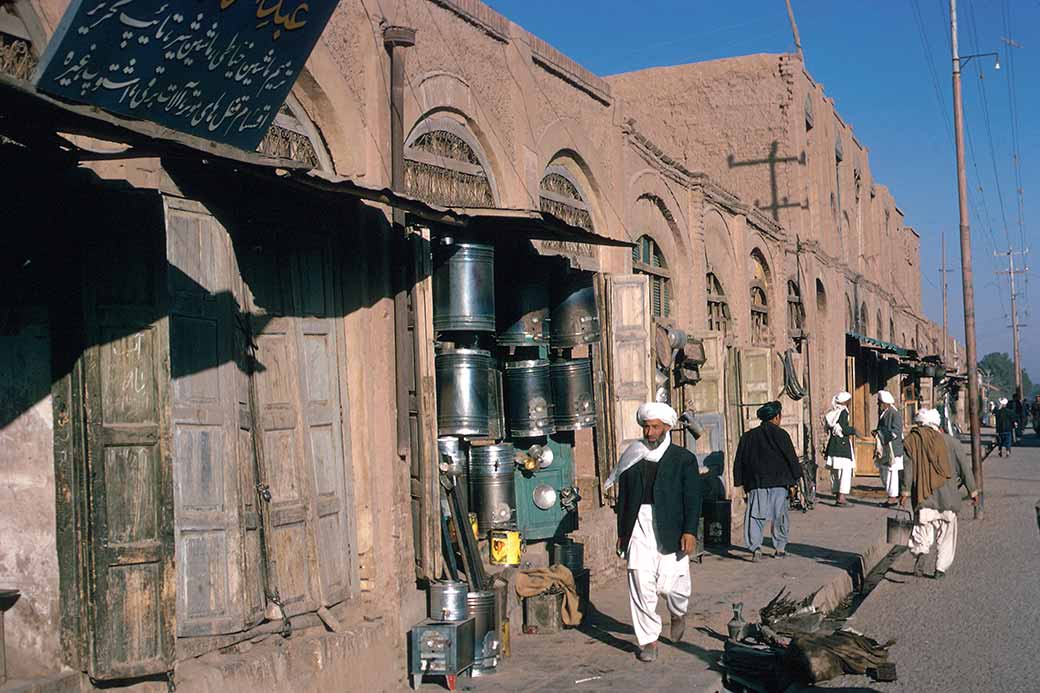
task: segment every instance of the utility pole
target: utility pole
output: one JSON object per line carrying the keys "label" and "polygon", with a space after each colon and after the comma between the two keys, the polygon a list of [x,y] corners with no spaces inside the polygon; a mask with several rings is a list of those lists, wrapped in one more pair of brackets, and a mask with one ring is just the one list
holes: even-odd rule
{"label": "utility pole", "polygon": [[940,269],[941,275],[941,282],[943,305],[943,329],[942,336],[943,340],[941,353],[944,365],[946,364],[948,335],[948,287],[947,276],[948,270],[946,266],[945,255],[945,230],[941,235],[941,247],[942,265]]}
{"label": "utility pole", "polygon": [[804,56],[796,23],[791,2],[791,0],[786,0],[786,5],[792,30],[796,51],[804,66]]}
{"label": "utility pole", "polygon": [[997,271],[996,274],[1005,274],[1009,275],[1010,287],[1014,367],[1014,380],[1016,389],[1020,392],[1021,396],[1025,397],[1027,393],[1021,392],[1022,386],[1019,341],[1019,328],[1016,299],[1017,299],[1015,279],[1016,274],[1024,274],[1029,270],[1023,269],[1015,270],[1014,255],[1025,255],[1025,251],[1016,251],[1010,249],[1003,253],[994,252],[995,256],[1007,255],[1009,264],[1009,271]]}
{"label": "utility pole", "polygon": [[958,47],[956,0],[950,0],[951,45],[952,57],[952,79],[959,208],[962,281],[968,388],[968,412],[971,437],[971,454],[973,471],[980,493],[979,503],[975,508],[975,519],[982,519],[984,512],[984,492],[981,447],[981,427],[979,407],[979,390],[973,279],[970,229],[964,147],[963,118],[961,84],[961,64]]}

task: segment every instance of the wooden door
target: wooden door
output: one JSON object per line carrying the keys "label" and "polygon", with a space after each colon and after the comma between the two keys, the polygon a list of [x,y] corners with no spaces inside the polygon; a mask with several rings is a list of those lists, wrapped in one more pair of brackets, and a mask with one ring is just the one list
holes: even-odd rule
{"label": "wooden door", "polygon": [[87,673],[94,679],[128,678],[164,672],[173,666],[175,609],[173,501],[167,400],[169,379],[168,328],[164,312],[165,253],[162,248],[162,215],[142,213],[128,198],[119,198],[99,240],[91,243],[84,262],[86,323],[90,345],[84,354],[84,416],[86,425],[89,534],[86,544],[89,639]]}
{"label": "wooden door", "polygon": [[771,390],[773,357],[770,349],[757,347],[741,348],[740,361],[740,370],[741,408],[744,430],[756,427],[759,423],[756,413],[758,408],[773,399]]}
{"label": "wooden door", "polygon": [[252,488],[241,489],[238,468],[240,442],[233,350],[233,300],[231,290],[230,244],[226,233],[213,218],[191,203],[170,198],[166,200],[167,250],[169,272],[172,391],[171,395],[176,538],[178,636],[198,636],[241,631],[248,621],[243,584],[243,534],[240,523],[240,494],[252,492]]}
{"label": "wooden door", "polygon": [[646,275],[609,275],[606,282],[608,315],[606,327],[610,364],[610,385],[613,421],[613,452],[616,459],[629,444],[642,437],[642,430],[636,420],[637,408],[651,398],[653,378],[650,343],[649,283]]}

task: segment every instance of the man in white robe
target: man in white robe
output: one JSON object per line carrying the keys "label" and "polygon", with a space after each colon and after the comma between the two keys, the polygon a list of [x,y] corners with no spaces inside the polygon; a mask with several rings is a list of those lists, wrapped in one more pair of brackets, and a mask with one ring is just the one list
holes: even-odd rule
{"label": "man in white robe", "polygon": [[643,439],[630,445],[605,483],[605,488],[618,485],[618,554],[627,557],[630,601],[633,626],[640,649],[639,661],[652,662],[657,659],[657,641],[664,625],[657,611],[658,595],[664,596],[671,619],[669,636],[672,642],[679,642],[684,634],[691,587],[689,556],[695,552],[697,527],[701,512],[701,483],[695,456],[684,448],[670,443],[669,432],[677,423],[677,413],[665,403],[645,403],[637,412],[637,421],[643,428]]}

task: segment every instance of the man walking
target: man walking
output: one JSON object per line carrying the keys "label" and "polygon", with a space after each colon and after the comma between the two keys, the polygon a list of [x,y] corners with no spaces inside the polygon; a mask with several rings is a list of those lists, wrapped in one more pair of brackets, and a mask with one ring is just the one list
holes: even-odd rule
{"label": "man walking", "polygon": [[766,521],[771,521],[774,556],[780,558],[785,557],[789,531],[788,498],[802,473],[791,437],[781,426],[781,403],[773,400],[756,410],[761,425],[744,433],[740,438],[734,461],[734,485],[744,489],[746,502],[745,521],[745,543],[755,563],[760,559]]}
{"label": "man walking", "polygon": [[1001,398],[999,407],[996,411],[996,427],[998,450],[998,457],[1010,456],[1011,452],[1014,423],[1014,415],[1009,406],[1006,398]]}
{"label": "man walking", "polygon": [[924,561],[934,543],[937,548],[937,554],[934,579],[942,579],[954,560],[957,540],[958,516],[961,506],[961,484],[968,490],[973,506],[978,503],[978,495],[970,463],[961,452],[960,442],[953,436],[939,431],[940,415],[935,409],[921,409],[915,418],[919,424],[906,438],[903,489],[899,504],[905,507],[907,499],[911,501],[915,516],[915,523],[908,545],[915,558],[914,574],[919,577],[923,575]]}
{"label": "man walking", "polygon": [[903,467],[903,423],[893,395],[884,389],[878,392],[880,410],[877,429],[873,432],[877,438],[880,449],[877,460],[881,478],[886,490],[887,498],[882,506],[890,507],[896,503],[899,495],[899,473]]}
{"label": "man walking", "polygon": [[633,626],[640,649],[638,659],[644,662],[654,662],[657,657],[657,643],[663,624],[657,612],[658,595],[664,596],[671,619],[669,636],[672,643],[680,641],[684,633],[691,587],[689,559],[696,549],[696,534],[702,506],[701,485],[696,459],[690,451],[670,443],[669,432],[676,425],[678,416],[671,407],[662,403],[650,402],[641,406],[637,413],[637,421],[643,429],[643,438],[628,447],[604,484],[604,489],[618,484],[617,516],[618,537],[617,552],[627,557],[630,604]]}

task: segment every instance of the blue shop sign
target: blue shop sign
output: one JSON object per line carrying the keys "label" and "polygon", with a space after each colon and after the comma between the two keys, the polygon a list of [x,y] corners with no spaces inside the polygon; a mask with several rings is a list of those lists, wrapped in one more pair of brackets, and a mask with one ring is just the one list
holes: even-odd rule
{"label": "blue shop sign", "polygon": [[337,4],[336,0],[72,0],[38,67],[36,88],[64,100],[91,104],[121,115],[155,122],[176,130],[249,150],[255,150],[287,96]]}

